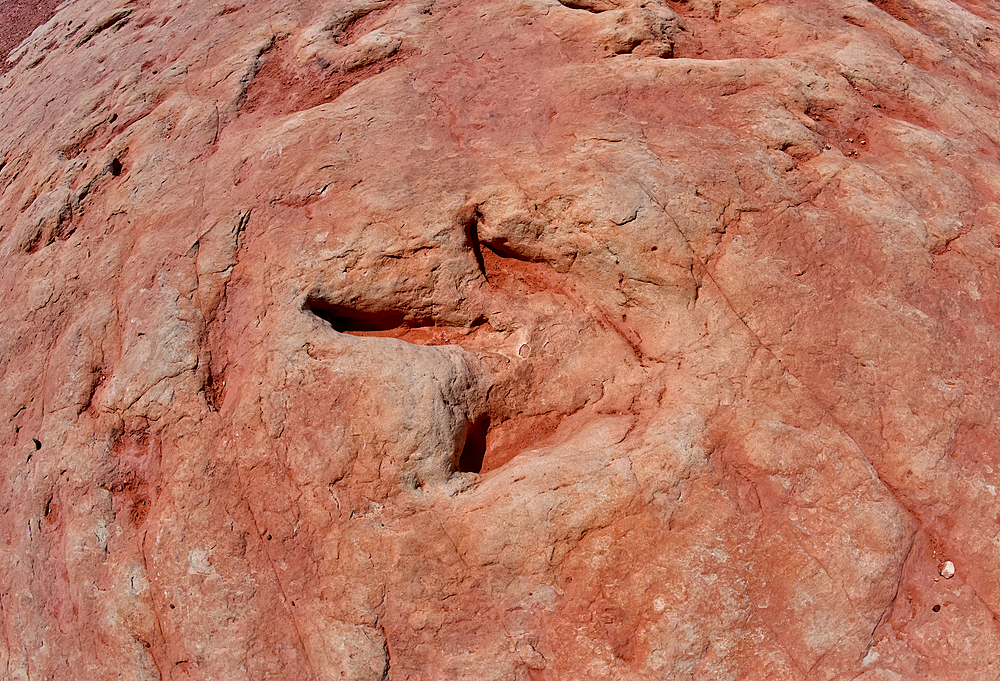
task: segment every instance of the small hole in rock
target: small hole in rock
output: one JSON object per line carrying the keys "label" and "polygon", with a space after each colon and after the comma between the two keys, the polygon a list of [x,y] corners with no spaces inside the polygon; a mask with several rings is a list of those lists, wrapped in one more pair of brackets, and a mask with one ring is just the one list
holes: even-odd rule
{"label": "small hole in rock", "polygon": [[37,439],[32,437],[32,441],[34,445],[36,451],[40,450],[42,445],[41,446],[41,442]]}
{"label": "small hole in rock", "polygon": [[120,176],[123,170],[123,166],[121,162],[116,158],[111,161],[109,165],[109,170],[113,176]]}
{"label": "small hole in rock", "polygon": [[934,605],[932,609],[935,613],[940,611],[941,609],[941,605],[937,604],[938,605]]}
{"label": "small hole in rock", "polygon": [[170,609],[175,609],[176,606],[174,604],[170,604]]}
{"label": "small hole in rock", "polygon": [[458,470],[464,472],[481,473],[486,450],[486,441],[491,419],[487,416],[483,416],[471,425],[461,454],[458,463]]}

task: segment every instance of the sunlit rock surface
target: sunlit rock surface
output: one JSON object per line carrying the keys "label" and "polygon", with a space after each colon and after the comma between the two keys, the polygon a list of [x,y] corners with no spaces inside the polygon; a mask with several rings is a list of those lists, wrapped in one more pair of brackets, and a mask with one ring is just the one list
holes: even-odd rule
{"label": "sunlit rock surface", "polygon": [[356,0],[330,2],[88,2],[68,1],[10,54],[0,84],[0,677],[7,679],[654,680],[669,679],[994,679],[1000,676],[1000,504],[1000,332],[1000,7],[975,0],[858,1]]}

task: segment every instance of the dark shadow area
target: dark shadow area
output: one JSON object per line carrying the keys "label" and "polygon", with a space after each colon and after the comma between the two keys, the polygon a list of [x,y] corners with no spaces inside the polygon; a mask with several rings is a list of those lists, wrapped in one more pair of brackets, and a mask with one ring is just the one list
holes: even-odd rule
{"label": "dark shadow area", "polygon": [[472,424],[466,438],[465,444],[458,462],[458,470],[464,472],[481,473],[486,450],[487,435],[490,427],[490,420],[489,416],[483,416]]}
{"label": "dark shadow area", "polygon": [[215,412],[219,411],[223,402],[226,382],[224,374],[217,374],[210,369],[205,379],[204,390],[207,402],[211,411]]}
{"label": "dark shadow area", "polygon": [[477,206],[469,215],[465,216],[464,230],[468,246],[472,249],[475,258],[482,274],[486,277],[486,269],[478,233],[478,224],[482,217]]}
{"label": "dark shadow area", "polygon": [[404,327],[420,327],[433,326],[433,320],[407,319],[403,311],[397,310],[374,311],[357,309],[329,302],[314,296],[309,296],[305,302],[302,308],[327,322],[337,331],[341,333],[386,331]]}
{"label": "dark shadow area", "polygon": [[534,262],[533,260],[517,252],[504,240],[495,240],[482,244],[490,251],[501,258],[517,260],[523,262]]}

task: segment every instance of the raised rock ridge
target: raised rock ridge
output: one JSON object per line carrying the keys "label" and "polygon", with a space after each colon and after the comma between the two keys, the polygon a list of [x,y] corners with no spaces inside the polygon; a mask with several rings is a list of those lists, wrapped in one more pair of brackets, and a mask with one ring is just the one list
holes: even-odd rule
{"label": "raised rock ridge", "polygon": [[0,457],[0,677],[7,679],[650,679],[1000,679],[1000,507],[997,502],[1000,386],[1000,6],[977,0],[686,0],[367,0],[225,3],[70,0],[12,52],[0,81]]}

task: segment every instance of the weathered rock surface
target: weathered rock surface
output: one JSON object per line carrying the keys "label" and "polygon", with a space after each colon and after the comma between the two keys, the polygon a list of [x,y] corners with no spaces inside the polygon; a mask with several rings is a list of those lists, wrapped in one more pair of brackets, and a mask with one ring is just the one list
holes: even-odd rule
{"label": "weathered rock surface", "polygon": [[[3,0],[0,4],[0,14],[4,18],[0,25],[0,53],[4,58],[13,49],[19,45],[37,26],[50,18],[60,3],[56,0]],[[5,59],[0,59],[0,73],[4,72],[10,68],[11,64]]]}
{"label": "weathered rock surface", "polygon": [[806,2],[739,0],[371,0],[202,3],[70,1],[12,52],[0,83],[0,457],[0,676],[4,679],[859,679],[1000,679],[1000,507],[997,496],[1000,443],[1000,6],[976,0],[810,0]]}

